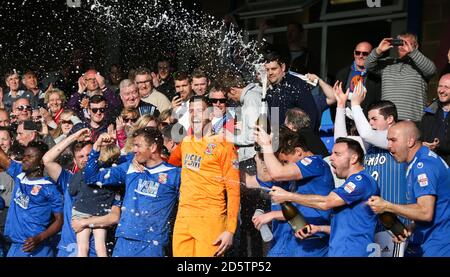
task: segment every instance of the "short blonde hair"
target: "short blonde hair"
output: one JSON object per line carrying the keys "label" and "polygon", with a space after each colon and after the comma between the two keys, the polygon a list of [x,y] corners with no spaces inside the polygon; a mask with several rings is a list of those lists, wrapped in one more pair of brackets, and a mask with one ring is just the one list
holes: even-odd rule
{"label": "short blonde hair", "polygon": [[45,93],[44,103],[48,104],[50,95],[54,94],[58,94],[60,98],[63,103],[62,105],[64,106],[65,101],[66,103],[66,98],[64,92],[61,90],[57,88],[52,88],[54,89],[47,90]]}
{"label": "short blonde hair", "polygon": [[113,164],[118,162],[120,155],[120,149],[117,145],[113,144],[112,144],[101,147],[100,154],[98,161],[105,165],[110,166]]}
{"label": "short blonde hair", "polygon": [[120,115],[123,117],[124,116],[126,116],[130,114],[135,118],[139,118],[140,114],[139,115],[139,110],[136,108],[124,108],[121,113]]}

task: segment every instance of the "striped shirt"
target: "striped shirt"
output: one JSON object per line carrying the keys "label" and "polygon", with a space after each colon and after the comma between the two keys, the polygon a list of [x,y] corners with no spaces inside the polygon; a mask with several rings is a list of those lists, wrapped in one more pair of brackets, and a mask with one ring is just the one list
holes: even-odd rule
{"label": "striped shirt", "polygon": [[421,120],[427,99],[427,83],[433,76],[437,72],[436,67],[433,62],[423,55],[420,51],[416,49],[409,53],[407,57],[403,59],[397,59],[389,57],[385,59],[378,59],[382,56],[376,53],[375,48],[368,57],[365,65],[368,70],[382,75],[382,100],[387,100],[391,101],[396,105],[399,119],[404,120],[409,119],[417,122]]}
{"label": "striped shirt", "polygon": [[[389,151],[376,147],[370,147],[370,148],[365,156],[364,162],[365,166],[365,171],[369,173],[377,182],[380,192],[380,196],[384,199],[392,203],[399,204],[407,204],[406,194],[407,190],[406,181],[406,177],[407,163],[397,163],[389,152]],[[375,232],[386,230],[379,221]],[[405,218],[400,218],[403,223],[407,224],[409,223]]]}

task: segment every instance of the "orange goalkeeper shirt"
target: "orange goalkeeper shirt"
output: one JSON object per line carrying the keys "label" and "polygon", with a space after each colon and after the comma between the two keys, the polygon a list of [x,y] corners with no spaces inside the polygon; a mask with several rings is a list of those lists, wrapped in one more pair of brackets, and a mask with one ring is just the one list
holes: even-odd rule
{"label": "orange goalkeeper shirt", "polygon": [[239,164],[237,158],[237,153],[233,144],[224,141],[222,136],[215,135],[197,139],[192,136],[188,136],[183,139],[181,146],[182,168],[179,207],[177,216],[211,216],[226,215],[227,221],[226,230],[235,233],[240,202]]}

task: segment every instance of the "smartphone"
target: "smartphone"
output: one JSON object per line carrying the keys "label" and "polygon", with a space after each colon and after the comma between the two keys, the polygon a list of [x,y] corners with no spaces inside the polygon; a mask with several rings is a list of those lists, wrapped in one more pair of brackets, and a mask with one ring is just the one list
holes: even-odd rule
{"label": "smartphone", "polygon": [[176,92],[175,95],[175,97],[181,98],[181,96],[180,92]]}
{"label": "smartphone", "polygon": [[404,42],[402,39],[392,39],[391,44],[393,46],[403,46]]}

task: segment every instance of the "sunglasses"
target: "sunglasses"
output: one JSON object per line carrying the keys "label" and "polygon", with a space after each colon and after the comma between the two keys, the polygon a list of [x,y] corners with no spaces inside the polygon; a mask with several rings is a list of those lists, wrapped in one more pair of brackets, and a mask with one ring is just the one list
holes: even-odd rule
{"label": "sunglasses", "polygon": [[137,118],[130,118],[122,117],[123,121],[126,123],[135,123],[137,120]]}
{"label": "sunglasses", "polygon": [[225,98],[211,98],[209,99],[210,103],[214,104],[218,102],[221,104],[225,104],[227,101],[227,99]]}
{"label": "sunglasses", "polygon": [[159,123],[161,128],[163,128],[169,125],[169,123],[165,122],[161,122]]}
{"label": "sunglasses", "polygon": [[19,106],[16,108],[20,111],[26,110],[31,111],[32,111],[32,107],[27,105],[22,105],[20,106]]}
{"label": "sunglasses", "polygon": [[105,112],[105,108],[91,108],[91,109],[94,114],[99,113],[97,112],[104,113]]}
{"label": "sunglasses", "polygon": [[73,122],[70,120],[60,120],[60,123],[63,124],[69,124],[73,125]]}
{"label": "sunglasses", "polygon": [[354,51],[354,54],[357,56],[363,55],[364,56],[368,56],[370,53],[369,52],[361,51]]}

